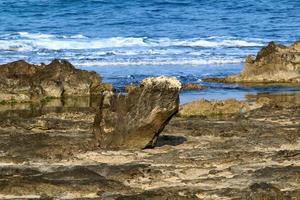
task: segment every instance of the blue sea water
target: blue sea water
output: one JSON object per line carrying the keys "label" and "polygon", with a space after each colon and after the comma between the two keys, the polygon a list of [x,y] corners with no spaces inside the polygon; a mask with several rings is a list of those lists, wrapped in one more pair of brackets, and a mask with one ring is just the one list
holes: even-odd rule
{"label": "blue sea water", "polygon": [[122,88],[125,84],[138,82],[146,76],[169,75],[178,77],[182,82],[193,82],[200,83],[210,86],[208,90],[196,92],[184,92],[181,96],[182,102],[204,97],[209,98],[243,98],[245,94],[260,92],[274,92],[295,90],[291,88],[249,88],[236,85],[226,85],[203,83],[202,78],[212,76],[224,76],[237,73],[242,69],[245,56],[249,54],[255,55],[259,49],[270,41],[274,41],[289,45],[294,41],[300,39],[300,0],[209,0],[151,0],[147,1],[137,0],[126,1],[116,0],[9,0],[0,2],[0,63],[22,59],[35,63],[47,63],[54,58],[68,59],[78,68],[98,71],[105,81],[113,83],[116,88]]}

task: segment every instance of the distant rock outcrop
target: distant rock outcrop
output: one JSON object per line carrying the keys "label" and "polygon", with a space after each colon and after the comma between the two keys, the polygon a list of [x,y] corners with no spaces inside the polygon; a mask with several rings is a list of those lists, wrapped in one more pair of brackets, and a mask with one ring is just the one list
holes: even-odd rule
{"label": "distant rock outcrop", "polygon": [[249,105],[245,102],[239,101],[234,99],[220,100],[214,100],[210,101],[203,99],[195,101],[194,101],[181,106],[179,111],[178,116],[183,117],[212,117],[221,116],[225,117],[226,116],[230,117],[231,116],[238,115],[249,110]]}
{"label": "distant rock outcrop", "polygon": [[178,112],[179,104],[179,93],[181,86],[180,82],[175,78],[158,77],[144,79],[139,87],[132,88],[127,95],[115,94],[112,92],[104,92],[100,105],[100,109],[96,115],[94,123],[94,133],[99,146],[99,147],[107,149],[140,149],[154,146],[159,134],[174,115]]}
{"label": "distant rock outcrop", "polygon": [[300,40],[289,47],[271,42],[266,47],[262,48],[255,58],[248,56],[245,62],[245,67],[241,74],[239,75],[230,76],[225,78],[212,78],[206,79],[207,81],[228,82],[228,83],[233,82],[256,83],[300,83]]}
{"label": "distant rock outcrop", "polygon": [[205,86],[194,83],[185,83],[187,84],[183,84],[182,89],[183,90],[202,90],[207,88]]}
{"label": "distant rock outcrop", "polygon": [[95,72],[90,72],[78,69],[75,68],[72,64],[65,60],[53,60],[50,64],[46,65],[44,64],[38,65],[30,64],[24,61],[18,61],[2,65],[0,65],[0,102],[23,102],[39,100],[50,97],[59,98],[65,96],[87,96],[95,94],[99,94],[102,88],[101,79]]}

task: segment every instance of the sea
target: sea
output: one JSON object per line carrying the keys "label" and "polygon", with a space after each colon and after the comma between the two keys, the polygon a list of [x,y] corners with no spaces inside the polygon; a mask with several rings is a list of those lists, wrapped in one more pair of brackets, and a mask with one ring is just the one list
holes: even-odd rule
{"label": "sea", "polygon": [[183,83],[197,83],[207,86],[207,89],[198,91],[184,91],[180,93],[181,104],[202,98],[209,99],[225,99],[230,98],[245,99],[248,95],[262,93],[295,92],[297,88],[282,86],[264,86],[254,87],[229,84],[208,83],[202,80],[207,77],[222,77],[239,73],[243,68],[245,55],[255,55],[260,49],[271,41],[288,45],[300,39],[300,0],[147,0],[41,0],[0,0],[0,64],[18,60],[25,60],[32,63],[49,63],[53,58],[66,59],[78,68],[95,71],[100,74],[104,81],[113,84],[117,91],[122,91],[125,85],[132,83],[137,84],[143,79],[150,76],[175,76]]}

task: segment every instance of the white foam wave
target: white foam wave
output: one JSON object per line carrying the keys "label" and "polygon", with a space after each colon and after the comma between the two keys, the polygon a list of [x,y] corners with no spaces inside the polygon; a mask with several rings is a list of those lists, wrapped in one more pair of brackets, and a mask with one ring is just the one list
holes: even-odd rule
{"label": "white foam wave", "polygon": [[87,37],[81,34],[77,34],[79,35],[65,36],[62,37],[65,38],[68,39],[66,38],[77,39],[82,39],[87,38]]}
{"label": "white foam wave", "polygon": [[[143,46],[145,45],[142,38],[124,38],[119,37],[115,38],[104,39],[92,40],[61,40],[63,39],[49,40],[50,39],[41,40],[31,41],[31,44],[36,48],[46,49],[53,50],[69,50],[74,49],[72,50],[91,49],[113,48],[124,47],[139,46]],[[30,41],[25,41],[28,42]]]}
{"label": "white foam wave", "polygon": [[21,38],[34,39],[47,39],[56,38],[73,39],[80,39],[87,38],[87,37],[81,34],[74,35],[68,36],[62,35],[64,36],[58,36],[50,34],[36,33],[20,32],[18,32],[18,34]]}
{"label": "white foam wave", "polygon": [[33,47],[32,46],[19,41],[15,41],[13,42],[5,40],[0,40],[0,50],[11,51],[32,51],[33,49]]}
{"label": "white foam wave", "polygon": [[47,39],[39,39],[30,40],[26,39],[20,40],[4,40],[0,41],[0,50],[9,50],[24,51],[29,50],[27,51],[43,49],[54,50],[80,50],[91,49],[114,48],[122,47],[139,46],[145,46],[141,38],[115,38],[95,40],[86,41],[74,40],[51,39],[47,38]]}
{"label": "white foam wave", "polygon": [[242,40],[234,39],[229,39],[214,41],[213,40],[197,39],[177,40],[178,39],[172,40],[171,40],[167,38],[163,39],[160,39],[158,45],[167,46],[178,46],[197,47],[206,47],[210,48],[225,47],[247,47],[260,46],[264,45],[262,43],[246,41]]}
{"label": "white foam wave", "polygon": [[2,39],[0,45],[0,50],[6,50],[15,49],[16,44],[18,44],[16,50],[20,51],[29,50],[27,51],[34,50],[44,49],[53,50],[77,50],[96,49],[119,48],[126,48],[130,47],[141,48],[147,48],[188,47],[216,48],[231,47],[253,47],[257,46],[259,47],[264,45],[264,43],[257,40],[253,41],[250,41],[232,38],[202,38],[180,39],[161,38],[155,39],[148,38],[142,37],[123,37],[101,38],[89,38],[85,36],[81,35],[65,36],[57,36],[49,34],[33,33],[23,32],[19,32],[19,38],[13,39]]}
{"label": "white foam wave", "polygon": [[33,39],[44,39],[55,38],[55,36],[50,34],[33,33],[23,32],[18,32],[19,35],[24,38]]}
{"label": "white foam wave", "polygon": [[204,60],[198,59],[200,60],[193,59],[195,60],[142,60],[130,61],[132,60],[124,61],[91,61],[79,62],[73,61],[76,66],[84,67],[88,67],[93,66],[93,67],[110,66],[130,66],[147,65],[151,66],[156,65],[202,65],[217,64],[215,65],[222,64],[234,64],[241,63],[244,61],[241,59],[216,59]]}
{"label": "white foam wave", "polygon": [[261,43],[251,42],[240,40],[225,40],[217,42],[211,41],[199,40],[198,40],[191,42],[187,42],[188,47],[189,46],[204,47],[249,47],[258,46],[262,46],[262,44]]}
{"label": "white foam wave", "polygon": [[[145,55],[173,55],[188,54],[193,55],[192,52],[188,52],[182,49],[159,49],[151,48],[149,49],[135,49],[117,50],[99,51],[93,52],[93,55],[98,56],[115,55],[126,56]],[[198,55],[200,55],[199,53]]]}
{"label": "white foam wave", "polygon": [[214,41],[209,38],[210,39],[184,39],[186,40],[178,39],[161,38],[157,40],[151,40],[151,43],[155,46],[177,46],[196,47],[216,48],[219,47],[248,47],[259,46],[263,46],[263,43],[254,42],[241,40],[239,39],[227,39],[221,40],[219,39]]}

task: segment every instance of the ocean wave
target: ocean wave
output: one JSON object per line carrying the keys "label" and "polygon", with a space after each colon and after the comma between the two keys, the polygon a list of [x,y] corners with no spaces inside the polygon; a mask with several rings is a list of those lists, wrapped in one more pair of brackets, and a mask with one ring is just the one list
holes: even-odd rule
{"label": "ocean wave", "polygon": [[206,39],[187,39],[183,40],[181,39],[177,39],[161,38],[156,41],[152,41],[153,44],[157,44],[159,46],[176,46],[195,47],[213,48],[224,47],[246,47],[263,46],[263,43],[247,41],[238,39],[228,39],[220,40],[218,37],[218,40]]}
{"label": "ocean wave", "polygon": [[[113,55],[120,56],[132,56],[141,55],[139,56],[146,55],[180,55],[184,54],[189,55],[193,55],[194,52],[187,51],[183,49],[157,49],[151,48],[149,49],[135,49],[117,50],[98,51],[92,53],[95,56],[109,56]],[[200,55],[199,53],[198,55]]]}
{"label": "ocean wave", "polygon": [[[234,48],[247,47],[260,47],[264,45],[264,42],[259,40],[253,41],[244,40],[230,37],[223,37],[194,38],[180,39],[162,38],[132,37],[122,37],[100,38],[90,38],[83,35],[63,36],[59,36],[48,34],[19,32],[18,37],[13,39],[9,38],[0,40],[0,50],[9,50],[13,49],[17,51],[29,51],[42,49],[55,50],[77,50],[96,49],[119,48],[126,48],[130,47],[135,48],[156,48],[179,47],[194,48],[198,47],[203,48],[229,48],[236,47]],[[17,43],[18,48],[15,48]]]}
{"label": "ocean wave", "polygon": [[53,38],[60,39],[58,38],[71,39],[80,39],[87,38],[87,37],[81,34],[67,36],[65,35],[59,36],[51,34],[35,33],[23,32],[19,32],[16,34],[20,36],[20,38],[33,39],[49,39]]}
{"label": "ocean wave", "polygon": [[67,38],[76,39],[82,39],[87,38],[87,37],[81,34],[76,34],[78,35],[65,36],[61,36],[64,38],[69,39]]}
{"label": "ocean wave", "polygon": [[11,51],[32,51],[33,49],[33,48],[30,44],[26,44],[23,42],[19,41],[15,41],[11,42],[13,41],[4,40],[0,40],[0,50]]}
{"label": "ocean wave", "polygon": [[188,47],[189,46],[204,47],[249,47],[262,46],[263,44],[255,42],[250,42],[242,40],[227,40],[216,42],[212,41],[200,40],[195,40],[197,41],[187,42]]}
{"label": "ocean wave", "polygon": [[20,32],[18,32],[18,35],[24,38],[33,39],[44,39],[55,38],[55,35],[48,34],[36,33]]}
{"label": "ocean wave", "polygon": [[209,60],[197,59],[199,60],[193,59],[195,60],[138,60],[118,61],[112,61],[114,60],[108,61],[92,61],[76,62],[76,60],[74,60],[74,64],[77,66],[84,67],[89,67],[94,66],[92,67],[111,66],[130,66],[147,65],[151,66],[158,65],[202,65],[217,64],[215,65],[222,64],[236,64],[241,63],[244,61],[241,59],[207,59]]}

